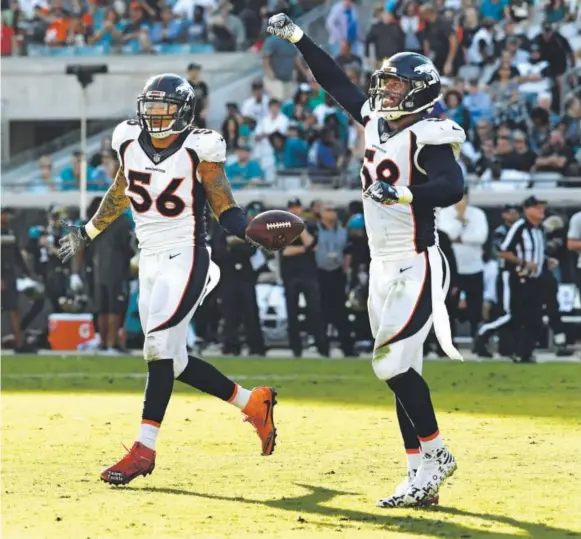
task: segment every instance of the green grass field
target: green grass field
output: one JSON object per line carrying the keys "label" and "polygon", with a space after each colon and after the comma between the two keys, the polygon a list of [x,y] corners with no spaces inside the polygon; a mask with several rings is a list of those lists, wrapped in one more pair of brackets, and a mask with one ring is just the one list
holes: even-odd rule
{"label": "green grass field", "polygon": [[581,370],[576,364],[427,363],[425,371],[439,415],[441,432],[458,460],[459,470],[441,489],[439,508],[386,510],[375,508],[376,499],[389,495],[406,470],[391,394],[383,383],[376,380],[367,361],[216,359],[211,361],[248,387],[270,383],[279,389],[279,404],[276,409],[279,441],[275,454],[268,458],[259,456],[259,440],[234,407],[177,384],[159,440],[157,466],[153,476],[137,479],[127,487],[110,487],[99,481],[99,471],[123,455],[122,441],[130,447],[137,432],[142,403],[145,366],[139,358],[45,358],[4,357],[2,363],[2,493],[3,539],[96,539],[291,538],[304,539],[351,538],[499,538],[524,537],[555,539],[581,536],[580,455]]}

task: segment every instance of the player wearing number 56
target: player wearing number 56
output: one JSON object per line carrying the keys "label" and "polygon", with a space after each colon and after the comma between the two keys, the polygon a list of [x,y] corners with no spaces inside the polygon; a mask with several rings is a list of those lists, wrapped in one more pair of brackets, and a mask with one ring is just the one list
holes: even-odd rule
{"label": "player wearing number 56", "polygon": [[[141,424],[136,442],[122,459],[101,473],[101,479],[111,484],[126,484],[139,475],[149,475],[155,467],[155,443],[172,392],[175,379],[228,402],[241,409],[246,418],[258,431],[262,455],[270,455],[274,449],[276,437],[273,414],[276,392],[270,387],[260,387],[249,391],[230,380],[209,363],[187,354],[186,343],[188,325],[196,309],[219,281],[219,270],[211,260],[206,241],[205,209],[207,202],[222,226],[230,234],[245,240],[248,218],[234,200],[224,169],[226,145],[221,135],[212,130],[194,128],[195,93],[189,82],[174,74],[160,74],[149,79],[137,100],[137,121],[124,121],[114,129],[112,144],[122,166],[94,216],[84,227],[69,227],[69,233],[61,242],[60,257],[65,262],[99,236],[127,207],[131,208],[141,251],[139,263],[139,312],[145,334],[144,355],[148,370]],[[285,248],[284,240],[276,248]]]}
{"label": "player wearing number 56", "polygon": [[428,118],[440,96],[441,84],[438,71],[428,58],[414,53],[399,53],[385,60],[380,69],[373,73],[367,95],[351,82],[342,69],[284,13],[270,18],[266,31],[295,44],[319,83],[365,130],[366,149],[361,174],[365,220],[371,254],[369,289],[369,308],[370,324],[375,341],[372,366],[377,378],[385,381],[395,396],[398,419],[408,462],[408,474],[392,495],[377,502],[380,507],[396,507],[437,503],[440,484],[457,469],[455,459],[444,445],[438,426],[427,383],[422,376],[422,348],[432,325],[443,349],[451,358],[462,359],[452,342],[449,320],[444,300],[449,281],[447,262],[436,244],[435,208],[449,206],[459,201],[463,194],[463,175],[456,161],[460,146],[465,139],[464,131],[452,121]]}

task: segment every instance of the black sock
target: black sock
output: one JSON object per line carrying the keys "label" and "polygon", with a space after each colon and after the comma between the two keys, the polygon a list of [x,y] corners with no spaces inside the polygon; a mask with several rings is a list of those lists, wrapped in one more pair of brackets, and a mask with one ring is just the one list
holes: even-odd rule
{"label": "black sock", "polygon": [[163,359],[148,362],[148,374],[145,392],[142,419],[149,420],[161,424],[163,420],[173,389],[174,378],[173,359]]}
{"label": "black sock", "polygon": [[235,383],[229,379],[215,367],[201,359],[193,356],[188,356],[188,363],[185,369],[177,378],[180,381],[204,392],[217,397],[225,401],[229,400],[233,394],[235,389]]}
{"label": "black sock", "polygon": [[400,429],[404,444],[406,450],[412,450],[420,449],[421,445],[416,432],[415,428],[398,397],[396,395],[396,411]]}
{"label": "black sock", "polygon": [[418,437],[422,438],[432,436],[438,429],[438,427],[428,385],[419,373],[411,368],[408,371],[393,378],[386,382],[395,394],[415,428]]}

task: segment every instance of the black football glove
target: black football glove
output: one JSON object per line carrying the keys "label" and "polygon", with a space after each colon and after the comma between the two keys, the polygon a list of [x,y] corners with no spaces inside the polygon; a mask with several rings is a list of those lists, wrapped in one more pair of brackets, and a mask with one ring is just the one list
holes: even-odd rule
{"label": "black football glove", "polygon": [[295,43],[302,38],[303,32],[285,13],[279,13],[269,18],[267,28],[266,27],[267,32],[282,39]]}
{"label": "black football glove", "polygon": [[369,198],[374,201],[384,205],[392,205],[399,202],[399,193],[393,186],[383,181],[377,181],[370,186],[364,193],[364,197]]}
{"label": "black football glove", "polygon": [[84,226],[77,226],[66,222],[64,226],[69,233],[59,241],[60,247],[58,252],[58,256],[62,263],[66,262],[76,254],[84,249],[91,241],[86,231]]}

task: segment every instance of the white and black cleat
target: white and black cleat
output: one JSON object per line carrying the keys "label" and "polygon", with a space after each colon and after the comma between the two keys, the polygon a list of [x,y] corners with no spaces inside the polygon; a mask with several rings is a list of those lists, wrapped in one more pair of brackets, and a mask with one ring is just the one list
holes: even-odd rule
{"label": "white and black cleat", "polygon": [[404,502],[406,506],[410,505],[426,505],[427,501],[433,498],[437,497],[441,484],[449,477],[453,475],[457,468],[457,464],[452,454],[446,448],[442,448],[435,451],[422,453],[422,461],[417,473],[404,497]]}
{"label": "white and black cleat", "polygon": [[417,470],[408,471],[407,477],[400,483],[392,495],[377,501],[375,506],[383,508],[398,508],[422,505],[420,506],[436,505],[440,502],[437,496],[430,498],[421,504],[411,503],[406,503],[405,496],[409,489],[416,475]]}

